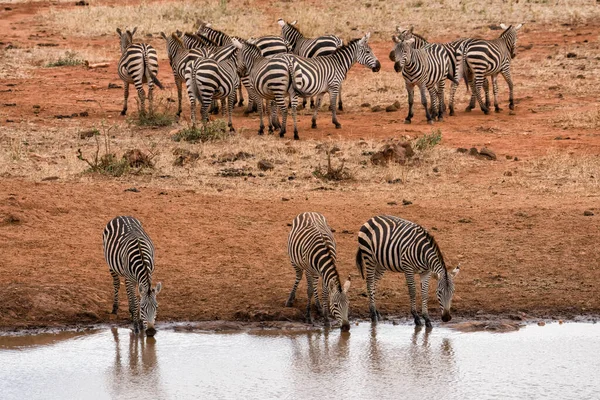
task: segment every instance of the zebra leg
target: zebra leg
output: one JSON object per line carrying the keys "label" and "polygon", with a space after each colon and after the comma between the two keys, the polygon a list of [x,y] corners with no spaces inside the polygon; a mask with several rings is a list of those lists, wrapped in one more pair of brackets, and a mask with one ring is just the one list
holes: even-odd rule
{"label": "zebra leg", "polygon": [[449,116],[455,116],[454,109],[455,93],[458,86],[456,83],[452,82],[451,85],[451,89],[449,101]]}
{"label": "zebra leg", "polygon": [[495,112],[499,112],[503,110],[499,107],[498,100],[498,75],[494,75],[491,79],[492,79],[492,85],[493,89],[494,101]]}
{"label": "zebra leg", "polygon": [[307,294],[308,298],[306,312],[306,317],[307,323],[313,323],[311,311],[311,307],[313,292],[314,291],[313,278],[310,272],[308,271],[306,272],[307,284]]}
{"label": "zebra leg", "polygon": [[471,112],[474,107],[475,109],[475,105],[477,98],[475,81],[472,73],[469,73],[469,84],[471,88],[471,96],[469,104],[465,110],[467,112]]}
{"label": "zebra leg", "polygon": [[335,106],[337,101],[337,97],[339,89],[339,87],[334,87],[329,90],[330,97],[330,101],[332,106],[331,111],[332,109],[332,122],[335,126],[336,129],[340,129],[342,125],[338,122],[336,112],[336,108]]}
{"label": "zebra leg", "polygon": [[419,326],[423,324],[422,323],[418,314],[416,310],[416,289],[414,275],[412,272],[405,272],[406,281],[408,288],[410,299],[411,313],[414,319],[415,325]]}
{"label": "zebra leg", "polygon": [[179,118],[182,112],[182,81],[176,78],[175,81],[177,90],[178,100],[178,107],[176,115],[179,120]]}
{"label": "zebra leg", "polygon": [[146,97],[145,92],[142,85],[140,83],[139,87],[136,87],[141,106],[141,113],[142,115],[146,114],[145,107],[145,101]]}
{"label": "zebra leg", "polygon": [[236,94],[235,89],[229,96],[227,100],[228,125],[230,132],[234,134],[235,130],[232,123],[232,114],[233,110],[236,100]]}
{"label": "zebra leg", "polygon": [[113,279],[114,293],[113,307],[111,313],[117,315],[119,306],[118,295],[120,286],[120,282],[119,275],[111,270],[111,275]]}
{"label": "zebra leg", "polygon": [[316,274],[312,276],[312,289],[315,296],[315,304],[317,311],[319,315],[323,315],[323,308],[320,301],[318,294],[318,286],[319,276],[320,275]]}
{"label": "zebra leg", "polygon": [[343,107],[342,96],[342,87],[340,84],[338,95],[338,111],[344,111]]}
{"label": "zebra leg", "polygon": [[129,304],[129,310],[133,323],[134,333],[139,333],[139,307],[138,300],[136,294],[136,282],[128,278],[125,279],[128,298]]}
{"label": "zebra leg", "polygon": [[324,320],[324,324],[326,328],[330,328],[329,313],[329,295],[327,286],[324,279],[323,279],[322,284],[322,307]]}
{"label": "zebra leg", "polygon": [[124,83],[124,105],[122,110],[121,113],[122,116],[125,116],[127,112],[128,107],[127,106],[128,99],[129,93],[129,83],[125,82]]}
{"label": "zebra leg", "polygon": [[[237,104],[239,107],[243,106],[244,102],[243,92],[242,89],[242,85],[238,85],[238,90],[239,96],[238,94],[239,100]],[[234,100],[235,98],[235,90],[234,92]],[[248,95],[249,97],[251,96],[249,95]]]}
{"label": "zebra leg", "polygon": [[485,95],[485,104],[488,109],[489,109],[490,105],[489,90],[489,82],[487,78],[485,78],[483,82],[483,87]]}
{"label": "zebra leg", "polygon": [[414,86],[412,85],[407,84],[406,87],[408,95],[409,110],[408,113],[407,117],[405,118],[405,122],[406,124],[410,124],[413,116],[414,92]]}
{"label": "zebra leg", "polygon": [[502,74],[508,85],[509,89],[509,108],[510,110],[514,110],[513,86],[513,84],[509,65],[502,70]]}
{"label": "zebra leg", "polygon": [[[427,105],[427,101],[426,90],[427,90],[424,84],[420,84],[419,88],[421,96],[421,102],[424,107],[428,124],[432,124],[433,122],[432,117]],[[433,102],[434,97],[433,93],[436,93],[434,88],[430,88],[429,90],[432,101]]]}
{"label": "zebra leg", "polygon": [[376,322],[382,318],[379,312],[376,307],[375,300],[375,294],[377,283],[382,276],[383,276],[383,272],[369,264],[366,264],[365,268],[367,269],[366,283],[367,285],[367,291],[369,298],[369,304],[370,315],[372,322]]}
{"label": "zebra leg", "polygon": [[438,114],[438,121],[443,121],[443,118],[446,111],[445,98],[444,99],[445,95],[444,93],[445,89],[445,80],[441,80],[438,87],[438,97],[439,101]]}
{"label": "zebra leg", "polygon": [[292,265],[294,269],[296,274],[296,278],[294,284],[287,301],[286,302],[285,306],[288,307],[292,307],[295,299],[296,291],[300,281],[301,281],[303,273],[303,270],[292,263]]}
{"label": "zebra leg", "polygon": [[277,105],[274,100],[270,102],[271,114],[271,123],[273,127],[273,129],[281,129],[281,124],[278,117],[277,109]]}
{"label": "zebra leg", "polygon": [[292,89],[289,94],[290,96],[290,101],[292,113],[293,122],[294,126],[294,140],[299,140],[297,125],[297,113],[298,97]]}
{"label": "zebra leg", "polygon": [[486,115],[489,114],[489,108],[485,106],[482,96],[481,92],[484,80],[486,80],[486,77],[482,75],[478,75],[480,76],[475,76],[475,90],[474,90],[479,104],[481,109]]}
{"label": "zebra leg", "polygon": [[282,120],[280,130],[280,138],[284,138],[286,131],[287,118],[288,108],[286,104],[286,100],[285,97],[282,97],[278,99],[277,104],[278,102],[278,107],[280,110],[282,114]]}
{"label": "zebra leg", "polygon": [[257,102],[259,114],[260,123],[259,128],[258,135],[263,135],[264,133],[263,110],[263,103],[262,99],[258,99],[260,100]]}
{"label": "zebra leg", "polygon": [[427,328],[431,328],[432,324],[428,314],[428,290],[431,273],[428,271],[420,274],[421,286],[422,313],[423,319],[425,320],[425,324]]}
{"label": "zebra leg", "polygon": [[[220,100],[221,106],[221,116],[224,117],[226,113],[227,110],[226,97],[224,97]],[[235,99],[235,94],[234,97]]]}
{"label": "zebra leg", "polygon": [[153,94],[154,84],[151,80],[149,83],[148,81],[148,92],[149,110],[149,114],[152,115],[153,115]]}
{"label": "zebra leg", "polygon": [[317,94],[316,106],[314,109],[311,123],[311,127],[312,129],[316,129],[317,127],[317,117],[318,111],[321,105],[322,100],[324,95],[323,94],[319,94],[318,96]]}
{"label": "zebra leg", "polygon": [[310,107],[311,109],[315,108],[315,103],[314,96],[312,97],[310,97]]}

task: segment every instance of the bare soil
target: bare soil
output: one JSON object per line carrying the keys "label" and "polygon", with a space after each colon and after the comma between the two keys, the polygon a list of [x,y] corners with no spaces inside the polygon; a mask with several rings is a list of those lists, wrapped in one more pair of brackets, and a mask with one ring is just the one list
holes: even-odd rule
{"label": "bare soil", "polygon": [[[300,211],[315,210],[325,214],[337,237],[340,275],[353,277],[350,299],[352,319],[369,317],[365,286],[354,265],[358,228],[374,214],[394,214],[419,223],[434,232],[450,266],[461,262],[462,270],[457,280],[452,314],[465,320],[489,315],[518,318],[565,318],[600,314],[600,294],[595,285],[600,279],[600,253],[597,245],[600,232],[598,190],[586,194],[501,187],[498,183],[503,173],[519,163],[556,151],[578,156],[600,155],[600,132],[588,129],[563,128],[549,122],[562,109],[575,103],[579,111],[598,110],[598,95],[562,94],[550,89],[541,92],[530,88],[515,71],[516,114],[509,115],[506,86],[500,85],[505,111],[487,116],[479,111],[463,112],[467,98],[461,85],[458,115],[434,126],[443,129],[443,146],[450,148],[490,146],[500,158],[486,167],[465,172],[461,178],[462,191],[443,198],[411,199],[413,204],[403,206],[402,195],[363,191],[351,184],[332,191],[292,192],[284,197],[271,191],[249,193],[239,189],[208,193],[171,182],[164,184],[131,178],[77,177],[73,179],[41,181],[10,174],[0,177],[0,328],[74,325],[108,322],[112,298],[112,284],[102,252],[102,229],[114,215],[136,215],[155,242],[157,252],[154,282],[162,281],[159,321],[235,320],[240,321],[302,320],[305,303],[305,281],[301,284],[294,308],[283,307],[295,276],[287,258],[286,241],[290,222]],[[35,69],[30,77],[0,81],[0,124],[8,129],[12,126],[61,129],[75,120],[92,128],[104,120],[118,120],[122,104],[122,89],[108,89],[108,83],[121,84],[115,71],[119,45],[114,37],[98,37],[87,40],[67,38],[34,22],[34,16],[48,11],[48,3],[10,4],[11,10],[0,10],[0,37],[3,43],[31,49],[41,43],[53,43],[64,49],[114,48],[110,67],[88,70],[83,66]],[[321,112],[319,129],[310,130],[310,116],[300,116],[301,139],[337,138],[346,141],[420,135],[432,131],[425,122],[422,107],[417,105],[413,125],[404,125],[405,103],[398,112],[384,113],[355,108],[340,114],[343,130],[335,130],[326,111]],[[518,55],[533,64],[556,52],[556,45],[566,52],[573,42],[598,41],[600,22],[546,34],[541,24],[530,26],[518,43],[533,46]],[[404,317],[409,315],[408,296],[403,277],[387,273],[377,291],[378,306],[383,315]],[[235,128],[247,128],[242,135],[253,136],[259,123],[256,116],[244,117],[240,108],[235,109]],[[384,69],[393,69],[387,55],[391,47],[388,41],[371,44]],[[172,97],[176,98],[168,61],[162,58],[160,77]],[[122,285],[120,322],[128,318],[125,290]],[[430,313],[439,319],[433,284],[430,290]],[[144,135],[167,137],[172,128],[149,130]],[[373,72],[355,66],[350,76],[367,76]],[[89,115],[57,120],[56,116],[84,112]],[[163,44],[157,37],[148,40],[164,53]],[[448,183],[443,175],[435,177],[439,186]],[[185,102],[183,118],[189,118],[189,105]],[[597,85],[598,81],[582,80],[583,85]],[[129,109],[136,113],[132,92]],[[135,184],[139,192],[124,191]],[[521,161],[506,160],[505,156],[518,157]],[[583,216],[586,209],[596,215]],[[547,82],[548,87],[562,82]]]}

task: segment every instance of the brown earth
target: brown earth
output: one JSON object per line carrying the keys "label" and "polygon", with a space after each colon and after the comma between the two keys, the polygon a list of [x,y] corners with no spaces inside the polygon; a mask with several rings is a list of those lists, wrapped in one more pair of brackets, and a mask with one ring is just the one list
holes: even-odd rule
{"label": "brown earth", "polygon": [[[116,181],[103,178],[40,182],[23,177],[3,176],[0,184],[0,327],[62,326],[108,321],[113,287],[102,254],[101,232],[107,221],[118,214],[134,214],[142,220],[157,248],[155,280],[163,283],[164,290],[159,297],[161,321],[238,320],[300,320],[305,306],[305,282],[301,284],[295,308],[283,307],[294,278],[286,253],[286,240],[290,222],[299,211],[318,210],[326,215],[338,241],[339,269],[342,276],[352,275],[351,317],[367,318],[368,310],[364,284],[353,265],[357,230],[369,217],[385,212],[416,221],[433,231],[451,266],[461,261],[462,271],[457,279],[453,314],[466,320],[488,315],[572,318],[578,315],[599,315],[600,295],[594,284],[600,280],[600,254],[597,247],[600,231],[598,194],[553,194],[495,189],[472,195],[506,171],[509,160],[500,160],[484,169],[464,173],[464,192],[446,198],[417,200],[404,207],[399,199],[358,190],[302,193],[292,192],[288,200],[237,191],[210,194],[171,185],[167,191],[157,183],[136,185],[140,193],[123,191],[133,185],[127,178]],[[520,90],[520,76],[515,72],[517,105],[516,116],[505,112],[485,117],[479,110],[443,121],[444,146],[467,148],[491,143],[495,153],[527,160],[554,150],[576,155],[600,154],[599,133],[588,129],[563,129],[548,123],[557,110],[575,101],[584,111],[597,109],[598,97]],[[109,83],[119,83],[113,59],[109,68],[87,70],[83,67],[37,69],[30,78],[0,81],[0,125],[27,123],[34,126],[60,128],[69,122],[54,117],[87,111],[90,128],[105,118],[117,119],[122,105],[122,89],[107,89]],[[300,137],[304,139],[342,135],[342,140],[425,134],[432,129],[423,122],[422,108],[418,104],[412,126],[402,125],[405,109],[395,113],[373,113],[356,109],[340,114],[343,131],[333,130],[326,112],[321,113],[319,130],[309,130],[309,116],[300,117]],[[110,46],[118,57],[115,38],[67,39],[32,22],[34,15],[47,11],[48,4],[11,4],[11,10],[0,11],[0,36],[5,45],[10,42],[27,49],[42,41],[73,49]],[[519,43],[534,46],[518,55],[529,61],[541,60],[554,51],[554,43],[567,47],[567,41],[597,40],[600,24],[571,28],[565,33],[540,34],[545,27],[534,24]],[[383,315],[408,316],[408,297],[403,278],[387,273],[377,293],[378,306]],[[374,43],[372,47],[386,70],[393,67],[387,56],[390,43]],[[255,132],[258,117],[243,117],[238,108],[233,123]],[[175,93],[167,61],[161,61],[161,80]],[[431,313],[439,319],[433,287],[430,291]],[[120,319],[126,320],[126,296],[122,293]],[[354,67],[350,76],[372,74],[361,67]],[[168,129],[149,131],[151,135],[167,135]],[[33,105],[43,104],[40,112],[35,115]],[[597,215],[584,217],[583,210],[591,210]],[[155,38],[155,48],[163,49],[162,42]],[[566,134],[573,140],[553,140]]]}

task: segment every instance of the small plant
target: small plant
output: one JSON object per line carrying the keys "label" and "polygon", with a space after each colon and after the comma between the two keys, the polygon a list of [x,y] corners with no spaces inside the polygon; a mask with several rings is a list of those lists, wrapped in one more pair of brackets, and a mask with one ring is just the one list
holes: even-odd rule
{"label": "small plant", "polygon": [[200,127],[190,127],[177,132],[173,137],[174,141],[178,142],[183,140],[192,143],[213,141],[227,139],[230,135],[228,131],[227,123],[223,120],[220,119],[211,121]]}
{"label": "small plant", "polygon": [[134,120],[134,123],[139,126],[163,127],[172,125],[175,120],[174,115],[166,111],[154,111],[151,113],[145,113],[139,112],[137,119]]}
{"label": "small plant", "polygon": [[64,57],[60,57],[57,61],[51,62],[46,65],[46,67],[54,67],[71,66],[75,66],[83,64],[84,60],[77,58],[77,53],[72,51],[66,51]]}
{"label": "small plant", "polygon": [[421,151],[432,148],[440,143],[442,139],[442,134],[440,129],[436,129],[436,130],[431,132],[430,134],[426,134],[416,140],[414,146],[416,149]]}
{"label": "small plant", "polygon": [[325,170],[320,166],[313,171],[313,175],[318,178],[322,180],[337,181],[350,180],[354,178],[347,168],[344,167],[344,160],[342,160],[341,165],[337,168],[333,168],[331,161],[331,153],[328,148],[326,152],[327,156],[327,166]]}

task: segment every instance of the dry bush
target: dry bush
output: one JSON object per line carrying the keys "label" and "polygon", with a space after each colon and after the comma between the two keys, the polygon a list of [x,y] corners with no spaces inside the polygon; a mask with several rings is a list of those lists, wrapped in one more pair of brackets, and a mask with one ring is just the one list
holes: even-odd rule
{"label": "dry bush", "polygon": [[600,106],[593,110],[583,111],[561,112],[557,118],[553,119],[554,124],[564,129],[593,129],[595,130],[600,129]]}

